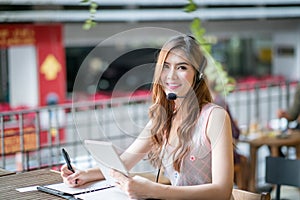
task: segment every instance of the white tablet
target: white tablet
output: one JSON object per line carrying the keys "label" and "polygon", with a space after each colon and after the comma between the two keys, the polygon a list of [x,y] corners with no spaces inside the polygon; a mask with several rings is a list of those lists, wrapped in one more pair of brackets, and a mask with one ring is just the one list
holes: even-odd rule
{"label": "white tablet", "polygon": [[121,172],[126,175],[127,175],[128,177],[129,173],[119,156],[116,151],[115,148],[111,142],[92,140],[85,140],[84,142],[86,147],[92,156],[98,164],[106,180],[113,184],[112,181],[114,182],[114,181],[109,174],[110,173],[110,169],[114,169]]}

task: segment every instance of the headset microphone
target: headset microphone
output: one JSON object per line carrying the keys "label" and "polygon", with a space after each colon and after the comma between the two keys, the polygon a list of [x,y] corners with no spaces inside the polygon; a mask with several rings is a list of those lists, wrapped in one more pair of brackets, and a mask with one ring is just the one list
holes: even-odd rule
{"label": "headset microphone", "polygon": [[178,98],[185,98],[185,96],[178,96],[174,93],[168,93],[167,95],[167,99],[170,100],[176,100]]}

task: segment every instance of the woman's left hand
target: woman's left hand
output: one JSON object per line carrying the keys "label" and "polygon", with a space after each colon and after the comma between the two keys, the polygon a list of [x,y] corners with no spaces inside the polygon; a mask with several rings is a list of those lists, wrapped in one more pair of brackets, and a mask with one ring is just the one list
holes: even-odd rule
{"label": "woman's left hand", "polygon": [[151,189],[154,184],[153,182],[145,178],[136,175],[132,177],[128,177],[123,174],[122,173],[115,170],[111,170],[111,175],[116,181],[116,186],[122,190],[132,199],[140,199],[151,198]]}

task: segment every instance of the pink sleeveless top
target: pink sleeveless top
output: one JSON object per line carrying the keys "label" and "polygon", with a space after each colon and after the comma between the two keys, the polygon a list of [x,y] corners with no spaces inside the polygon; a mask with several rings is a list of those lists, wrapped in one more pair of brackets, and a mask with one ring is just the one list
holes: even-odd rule
{"label": "pink sleeveless top", "polygon": [[172,185],[177,186],[202,185],[201,184],[212,183],[211,160],[211,145],[205,131],[207,126],[209,116],[212,110],[218,106],[214,104],[210,103],[205,105],[202,109],[201,113],[195,128],[193,135],[192,144],[190,152],[185,156],[181,165],[181,173],[177,172],[173,167],[171,151],[175,148],[169,145],[166,145],[165,152],[163,158],[163,164],[165,172],[165,176],[168,177]]}

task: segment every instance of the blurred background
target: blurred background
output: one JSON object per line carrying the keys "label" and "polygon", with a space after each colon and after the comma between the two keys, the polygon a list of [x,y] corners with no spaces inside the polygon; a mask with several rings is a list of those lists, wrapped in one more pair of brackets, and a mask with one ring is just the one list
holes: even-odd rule
{"label": "blurred background", "polygon": [[[0,163],[0,167],[12,171],[25,171],[47,167],[58,169],[64,162],[60,153],[61,146],[68,149],[74,162],[83,168],[95,164],[82,145],[82,139],[103,139],[113,141],[119,148],[120,152],[128,146],[147,122],[147,110],[150,100],[149,90],[151,86],[153,67],[158,50],[169,37],[165,29],[190,34],[192,21],[196,18],[201,19],[201,26],[205,31],[205,37],[211,44],[211,55],[236,82],[235,89],[225,96],[233,116],[242,132],[244,138],[252,133],[271,134],[275,131],[279,131],[295,124],[276,119],[277,108],[288,108],[292,102],[296,86],[300,79],[300,1],[294,0],[281,1],[277,0],[211,0],[207,1],[193,0],[197,8],[192,12],[184,12],[190,1],[180,0],[175,1],[159,0],[96,0],[92,1],[64,0],[0,0]],[[118,81],[134,67],[149,63],[149,70],[126,76],[121,88],[116,88]],[[137,167],[137,171],[153,171],[145,159],[142,164]],[[248,158],[249,155],[248,144],[239,144],[239,151]],[[262,165],[257,177],[257,184],[264,185],[264,173]],[[259,152],[259,163],[264,162],[264,157],[269,153],[267,149]],[[110,39],[111,37],[133,29],[142,30]],[[286,149],[291,157],[295,157],[295,149]]]}

